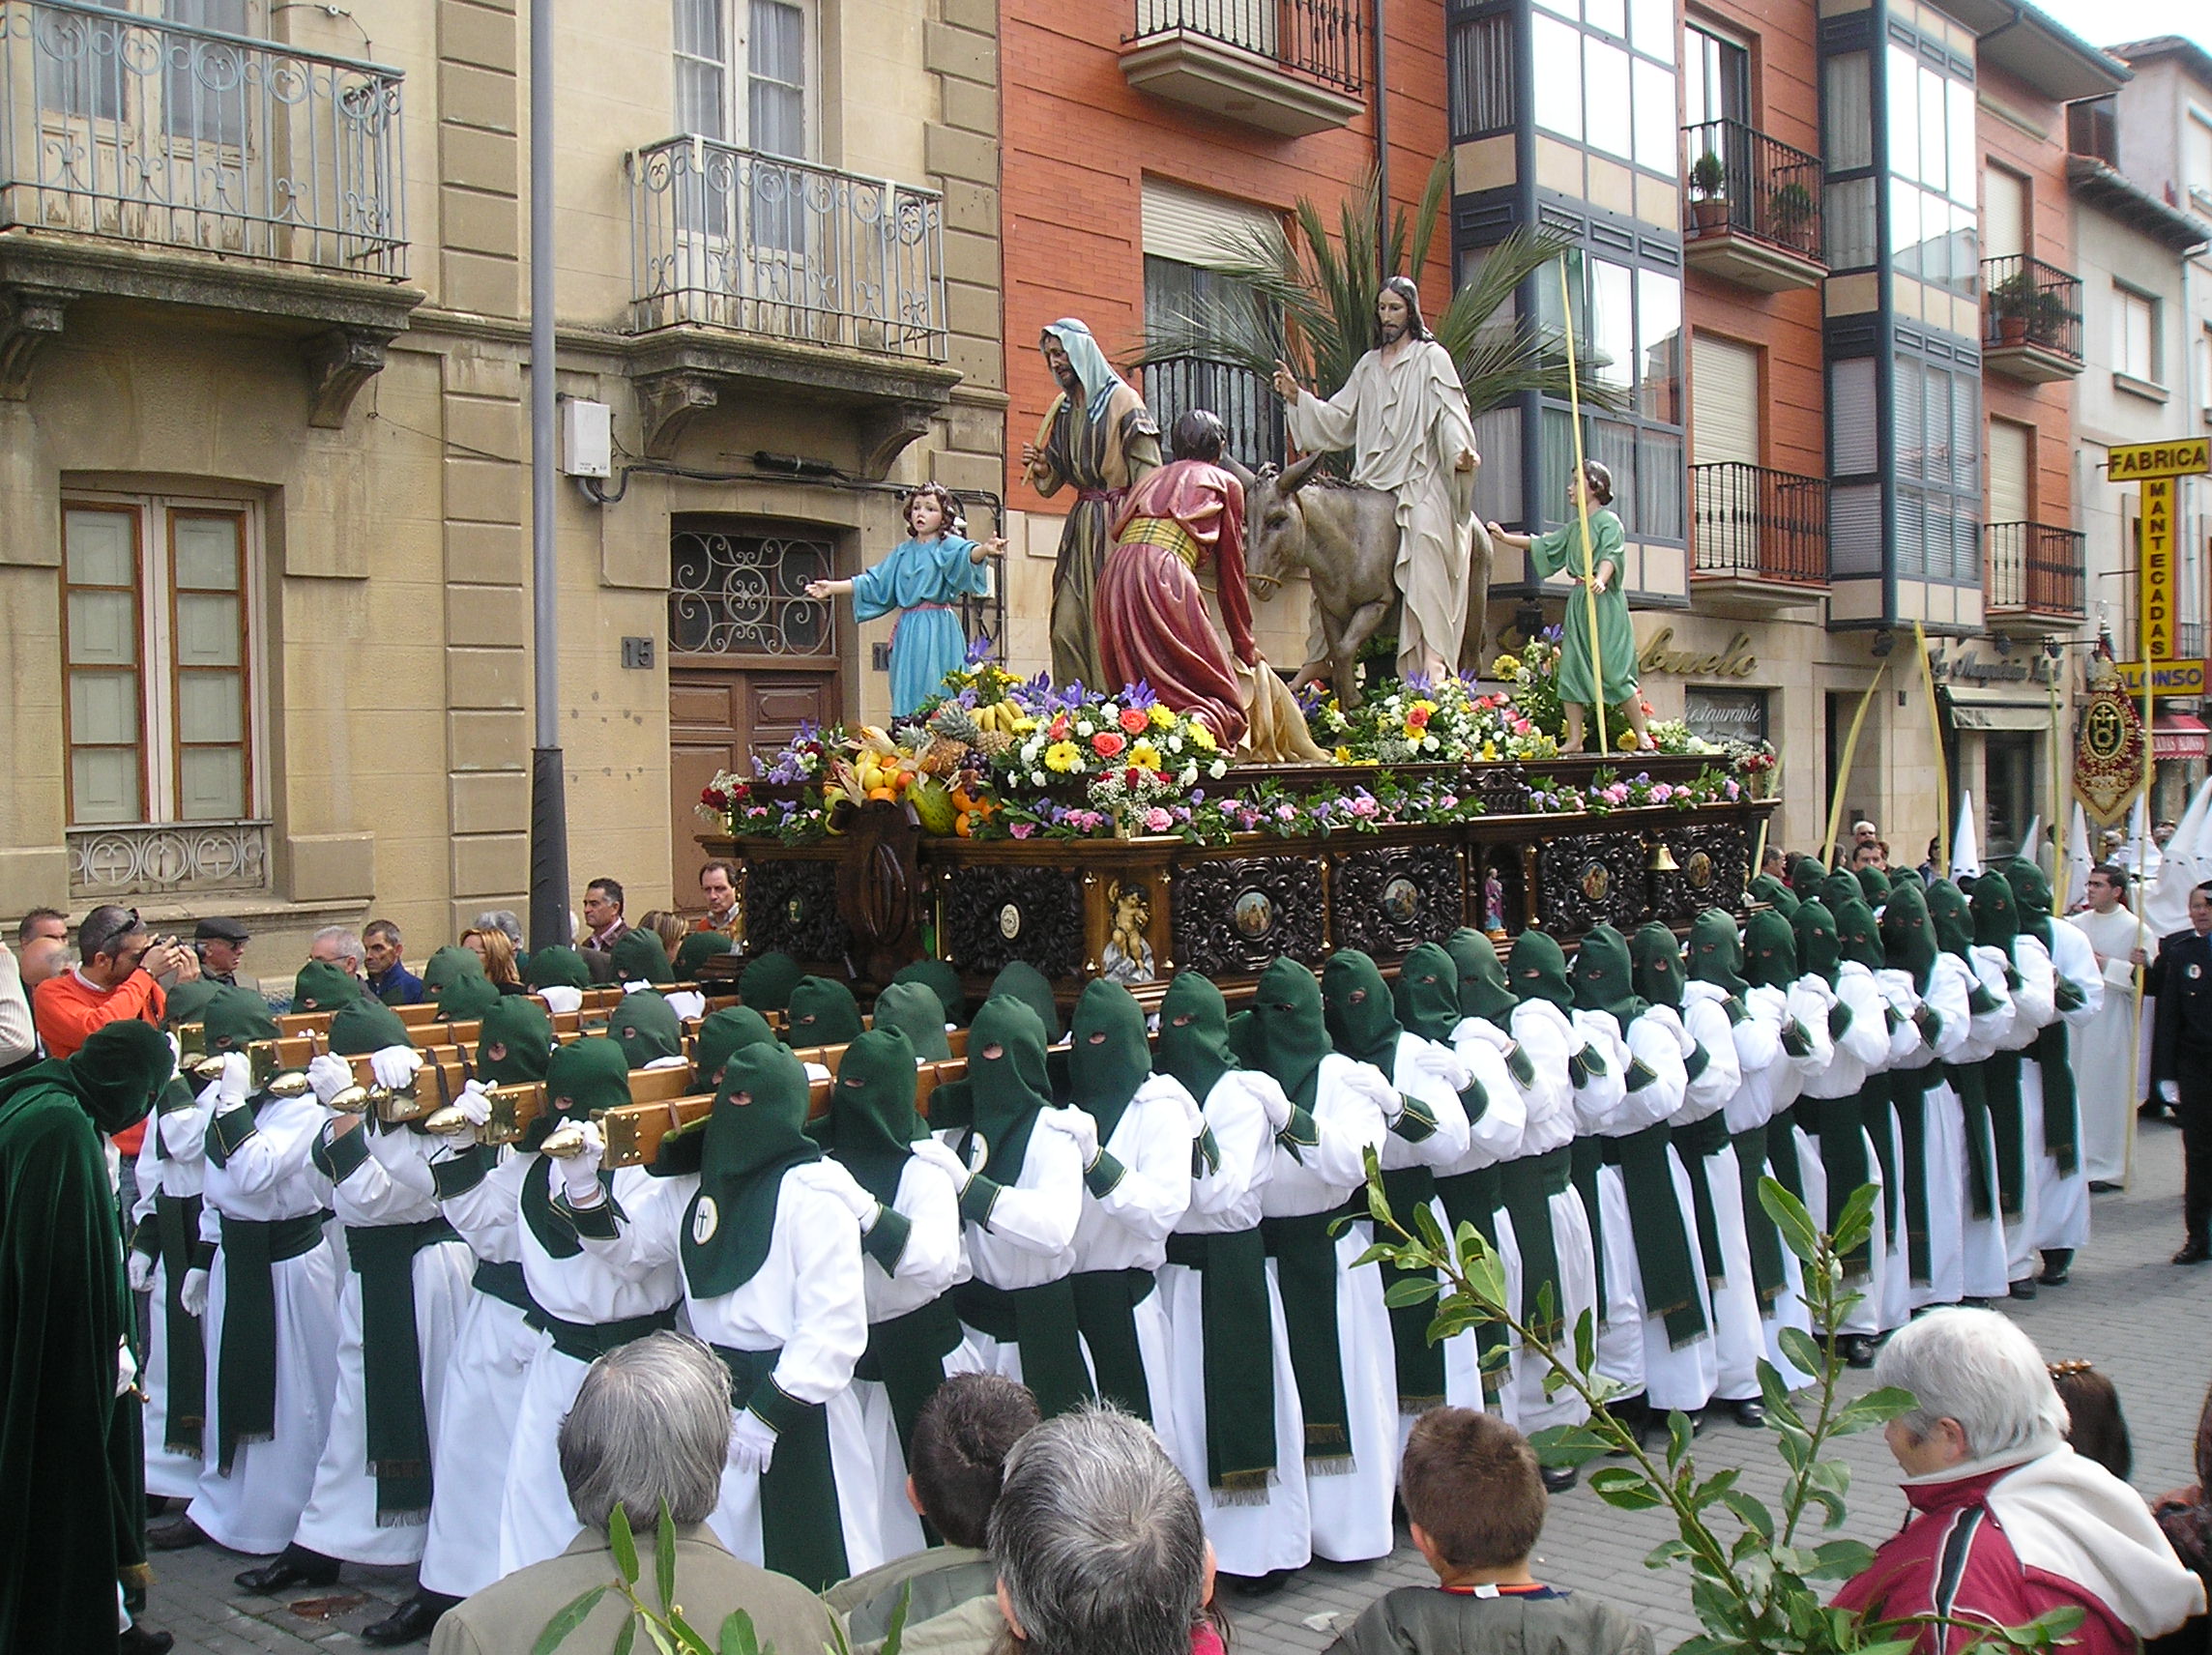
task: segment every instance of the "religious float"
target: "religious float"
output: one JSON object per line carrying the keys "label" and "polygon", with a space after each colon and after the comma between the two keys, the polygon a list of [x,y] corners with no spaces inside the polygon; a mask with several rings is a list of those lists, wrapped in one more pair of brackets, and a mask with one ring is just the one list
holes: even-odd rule
{"label": "religious float", "polygon": [[1309,694],[1308,726],[1333,762],[1293,765],[1235,764],[1204,726],[1134,687],[1109,697],[1021,680],[984,657],[946,678],[945,694],[890,729],[806,731],[750,777],[718,776],[701,803],[717,828],[697,842],[742,867],[744,957],[780,949],[813,970],[878,985],[925,953],[950,961],[976,992],[1016,959],[1034,965],[1066,997],[1102,974],[1153,1002],[1174,972],[1198,970],[1234,997],[1278,956],[1319,967],[1335,947],[1361,948],[1385,966],[1466,924],[1502,939],[1534,926],[1569,942],[1599,922],[1685,924],[1706,906],[1741,912],[1772,798],[1773,752],[1698,742],[1678,725],[1654,727],[1659,748],[1564,757],[1557,752],[1557,639],[1546,636],[1492,663],[1493,680],[1384,681],[1353,711]]}

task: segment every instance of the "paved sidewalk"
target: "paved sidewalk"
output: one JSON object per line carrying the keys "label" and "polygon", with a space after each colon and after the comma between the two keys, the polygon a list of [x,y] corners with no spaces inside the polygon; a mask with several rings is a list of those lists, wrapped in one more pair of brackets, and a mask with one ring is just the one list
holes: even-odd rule
{"label": "paved sidewalk", "polygon": [[[2178,1241],[2179,1137],[2174,1128],[2153,1124],[2140,1130],[2135,1190],[2094,1198],[2095,1239],[2077,1263],[2072,1285],[2008,1307],[2051,1358],[2087,1357],[2111,1376],[2121,1394],[2134,1435],[2137,1487],[2152,1495],[2193,1480],[2190,1459],[2198,1407],[2212,1375],[2212,1267],[2177,1270],[2166,1262]],[[357,1632],[409,1595],[412,1571],[347,1567],[339,1588],[303,1590],[273,1600],[241,1592],[231,1578],[252,1560],[208,1547],[159,1557],[148,1620],[177,1633],[179,1651],[215,1655],[364,1649]],[[1661,1514],[1617,1512],[1581,1487],[1554,1500],[1540,1553],[1540,1577],[1557,1585],[1597,1593],[1651,1624],[1663,1651],[1693,1634],[1685,1570],[1647,1572],[1641,1559],[1670,1534]],[[1324,1650],[1344,1623],[1386,1588],[1431,1579],[1416,1553],[1404,1544],[1390,1558],[1352,1567],[1317,1563],[1272,1598],[1228,1600],[1238,1650],[1268,1654]],[[1877,1432],[1842,1445],[1855,1477],[1848,1533],[1875,1543],[1893,1531],[1903,1514],[1895,1467]],[[1780,1492],[1780,1465],[1769,1436],[1717,1421],[1697,1442],[1700,1466],[1746,1466],[1744,1487],[1771,1502]],[[486,1495],[484,1522],[496,1521],[497,1490]],[[1864,1388],[1865,1375],[1851,1375],[1851,1388]]]}

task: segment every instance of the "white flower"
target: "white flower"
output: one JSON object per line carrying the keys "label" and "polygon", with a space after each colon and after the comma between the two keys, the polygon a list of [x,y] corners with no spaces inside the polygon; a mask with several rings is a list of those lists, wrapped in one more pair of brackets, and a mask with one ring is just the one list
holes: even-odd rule
{"label": "white flower", "polygon": [[1087,738],[1094,734],[1094,727],[1091,722],[1087,719],[1078,721],[1076,728],[1076,733],[1081,736]]}
{"label": "white flower", "polygon": [[1225,774],[1227,767],[1226,761],[1217,758],[1211,762],[1208,768],[1208,774],[1210,779],[1219,779]]}
{"label": "white flower", "polygon": [[1031,780],[1033,785],[1041,786],[1047,785],[1049,779],[1042,769],[1033,769],[1031,773]]}

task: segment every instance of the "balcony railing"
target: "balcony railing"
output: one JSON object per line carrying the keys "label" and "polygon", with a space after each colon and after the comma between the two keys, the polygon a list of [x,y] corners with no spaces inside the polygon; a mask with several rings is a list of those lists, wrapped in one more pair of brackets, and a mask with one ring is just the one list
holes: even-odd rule
{"label": "balcony railing", "polygon": [[2024,346],[2046,351],[2079,365],[2082,360],[2082,286],[2078,276],[2032,258],[2015,255],[1982,260],[1984,350],[2014,349]]}
{"label": "balcony railing", "polygon": [[99,902],[126,896],[266,889],[268,885],[270,822],[264,821],[217,822],[71,828],[67,833],[69,889],[73,898]]}
{"label": "balcony railing", "polygon": [[1721,463],[1691,467],[1694,513],[1694,573],[1704,576],[1728,576],[1772,583],[1819,586],[1828,582],[1826,481],[1742,463]]}
{"label": "balcony railing", "polygon": [[1181,31],[1237,46],[1353,95],[1363,91],[1366,63],[1361,7],[1351,0],[1136,0],[1130,44]]}
{"label": "balcony railing", "polygon": [[1253,469],[1266,462],[1283,463],[1286,452],[1282,405],[1265,376],[1237,365],[1196,357],[1183,357],[1150,363],[1143,374],[1148,406],[1164,436],[1178,417],[1193,409],[1207,409],[1220,418],[1227,429],[1226,452]]}
{"label": "balcony railing", "polygon": [[61,231],[250,260],[394,278],[405,276],[400,71],[69,0],[0,0],[0,226]]}
{"label": "balcony railing", "polygon": [[1820,160],[1735,120],[1717,120],[1683,128],[1686,177],[1690,184],[1684,228],[1700,234],[1722,231],[1754,236],[1818,263],[1824,262],[1822,217],[1823,172]]}
{"label": "balcony railing", "polygon": [[633,239],[633,333],[690,323],[932,362],[947,356],[941,195],[938,191],[772,157],[693,135],[632,151],[627,160]]}
{"label": "balcony railing", "polygon": [[2084,534],[2064,528],[2028,522],[2006,522],[1986,525],[1986,608],[1992,613],[2023,614],[2080,621],[2084,615]]}

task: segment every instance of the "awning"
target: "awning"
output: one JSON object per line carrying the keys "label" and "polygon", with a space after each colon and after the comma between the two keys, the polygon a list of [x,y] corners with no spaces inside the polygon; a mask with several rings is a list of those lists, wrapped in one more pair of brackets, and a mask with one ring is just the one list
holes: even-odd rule
{"label": "awning", "polygon": [[1963,731],[2049,732],[2052,720],[2048,698],[2027,699],[2019,689],[1988,690],[1945,686],[1944,695],[1954,725]]}
{"label": "awning", "polygon": [[2206,758],[2212,728],[2193,715],[2175,712],[2159,712],[2155,717],[2152,730],[2154,760],[2158,762],[2182,761]]}

